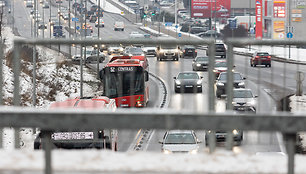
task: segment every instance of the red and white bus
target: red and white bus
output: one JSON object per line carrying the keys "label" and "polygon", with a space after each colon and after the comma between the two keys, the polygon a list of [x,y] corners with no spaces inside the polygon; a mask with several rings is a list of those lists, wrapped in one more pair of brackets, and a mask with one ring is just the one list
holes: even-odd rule
{"label": "red and white bus", "polygon": [[[106,130],[102,128],[96,131],[76,132],[52,132],[51,137],[51,141],[53,142],[53,146],[58,148],[71,149],[83,149],[87,148],[106,149],[110,149],[117,152],[118,146],[117,144],[118,140],[118,130]],[[100,96],[96,97],[86,97],[82,98],[70,99],[60,102],[55,102],[51,104],[49,108],[50,110],[55,109],[66,109],[73,108],[77,109],[96,110],[109,110],[114,111],[117,107],[114,99],[110,99],[104,96]],[[39,149],[43,148],[42,145],[42,138],[44,133],[40,132],[37,136],[34,142],[34,149]]]}
{"label": "red and white bus", "polygon": [[100,77],[103,83],[103,87],[104,95],[108,97],[116,100],[117,107],[146,107],[147,103],[149,99],[149,87],[148,80],[149,82],[148,67],[148,62],[145,56],[116,56],[118,57],[113,57],[111,61],[106,65],[100,73]]}

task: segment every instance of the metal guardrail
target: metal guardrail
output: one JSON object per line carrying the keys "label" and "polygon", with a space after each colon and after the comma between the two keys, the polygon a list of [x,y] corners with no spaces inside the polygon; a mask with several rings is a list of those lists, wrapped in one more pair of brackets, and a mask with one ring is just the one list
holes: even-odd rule
{"label": "metal guardrail", "polygon": [[[22,127],[37,127],[48,134],[43,139],[45,145],[45,174],[52,174],[51,161],[51,153],[50,137],[51,131],[57,130],[66,131],[80,131],[104,128],[129,129],[141,128],[156,129],[180,129],[223,130],[230,131],[234,129],[264,131],[277,131],[282,132],[286,141],[288,157],[288,174],[294,174],[294,157],[295,151],[296,133],[300,131],[306,131],[306,117],[303,115],[295,115],[288,113],[242,114],[238,115],[234,113],[228,112],[220,114],[215,112],[215,93],[214,89],[215,75],[213,71],[215,60],[215,40],[130,40],[29,40],[18,39],[14,41],[14,83],[15,87],[14,92],[14,106],[20,106],[20,84],[19,80],[20,72],[20,57],[19,52],[22,45],[55,45],[60,44],[67,45],[78,44],[82,46],[100,44],[146,44],[150,45],[154,44],[169,45],[208,45],[210,58],[208,72],[209,83],[208,89],[209,113],[180,112],[171,110],[158,111],[149,109],[124,111],[120,110],[113,112],[81,111],[68,110],[58,111],[51,111],[31,109],[15,108],[0,108],[0,127],[6,127],[10,126],[18,129]],[[227,77],[227,109],[232,110],[233,90],[233,75],[232,71],[234,63],[233,54],[233,48],[236,46],[241,46],[250,44],[255,45],[306,45],[306,41],[273,41],[239,40],[233,39],[225,42],[228,46],[227,55],[228,72]],[[209,137],[209,147],[211,152],[215,149],[215,137],[211,134]],[[231,150],[233,142],[231,138],[227,138],[227,148]],[[14,138],[18,141],[18,134]],[[0,75],[0,81],[2,80]]]}

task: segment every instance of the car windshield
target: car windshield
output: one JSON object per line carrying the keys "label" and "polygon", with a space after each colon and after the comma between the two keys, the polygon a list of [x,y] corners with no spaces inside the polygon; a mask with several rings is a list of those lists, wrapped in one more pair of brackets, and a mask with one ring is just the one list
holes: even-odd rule
{"label": "car windshield", "polygon": [[216,62],[215,67],[227,67],[227,63],[225,62]]}
{"label": "car windshield", "polygon": [[216,46],[215,44],[216,48],[225,48],[223,44],[216,44]]}
{"label": "car windshield", "polygon": [[197,73],[181,73],[179,74],[177,79],[199,79],[199,77]]}
{"label": "car windshield", "polygon": [[106,68],[105,69],[105,75],[104,79],[105,87],[105,95],[111,98],[122,96],[136,95],[143,94],[144,90],[144,77],[143,68],[139,67],[137,68],[133,68],[133,71],[117,71],[123,68],[122,67],[118,67],[116,68],[112,67],[108,67]]}
{"label": "car windshield", "polygon": [[161,47],[161,49],[177,49],[177,47],[175,46],[165,46]]}
{"label": "car windshield", "polygon": [[132,48],[131,49],[130,47],[129,52],[134,53],[141,53],[144,51],[140,48],[134,47]]}
{"label": "car windshield", "polygon": [[[233,75],[234,81],[241,80],[242,80],[242,78],[240,74],[238,73],[234,73]],[[227,79],[227,73],[221,73],[219,77],[219,80],[226,81]]]}
{"label": "car windshield", "polygon": [[195,144],[196,142],[195,137],[190,133],[176,133],[174,134],[168,134],[168,135],[165,140],[164,144]]}
{"label": "car windshield", "polygon": [[233,94],[233,98],[253,98],[252,92],[249,90],[234,90]]}
{"label": "car windshield", "polygon": [[207,57],[200,57],[196,58],[196,61],[199,62],[205,61],[209,61],[209,58]]}
{"label": "car windshield", "polygon": [[257,53],[257,56],[269,56],[269,54],[264,52],[259,52],[261,53]]}

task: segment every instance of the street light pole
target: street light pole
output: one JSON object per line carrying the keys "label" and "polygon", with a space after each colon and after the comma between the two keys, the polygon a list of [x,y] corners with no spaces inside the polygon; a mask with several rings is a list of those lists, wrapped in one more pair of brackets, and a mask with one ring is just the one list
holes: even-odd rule
{"label": "street light pole", "polygon": [[[50,14],[49,19],[49,36],[51,40],[51,9],[52,5],[51,4],[51,0],[49,0],[49,4],[50,12],[49,16]],[[51,48],[51,45],[50,46]]]}
{"label": "street light pole", "polygon": [[[71,2],[70,1],[72,0],[68,0],[69,3],[68,4],[69,8],[68,6],[68,12],[69,10],[68,14],[69,22],[68,21],[69,28],[68,33],[69,31],[69,39],[71,39]],[[71,59],[72,58],[71,53],[71,45],[69,45],[69,59]]]}
{"label": "street light pole", "polygon": [[[100,0],[98,0],[98,38],[100,41],[100,13],[102,13],[102,9],[99,8],[101,8],[100,5]],[[100,60],[99,56],[100,50],[101,45],[98,45],[98,46],[97,50],[98,49],[97,64],[97,76],[99,79],[99,66]],[[137,17],[137,14],[136,15]]]}
{"label": "street light pole", "polygon": [[[287,7],[288,5],[288,11],[287,9],[288,13],[288,19],[287,17],[288,21],[288,26],[287,29],[288,27],[287,31],[288,29],[287,33],[292,32],[291,29],[292,31],[291,22],[291,1],[289,0]],[[291,56],[291,45],[289,45],[289,50],[288,57],[290,60]]]}
{"label": "street light pole", "polygon": [[[249,20],[248,33],[249,38],[250,38],[250,34],[251,22],[251,0],[249,0]],[[249,52],[251,50],[251,46],[249,43]]]}
{"label": "street light pole", "polygon": [[[214,17],[215,25],[214,23],[215,29],[215,34],[216,32],[217,34],[216,23],[216,14],[217,16],[216,11],[217,13],[216,8],[216,4],[217,0],[215,0],[215,6],[214,13]],[[214,39],[215,37],[215,41],[216,39],[216,33]]]}
{"label": "street light pole", "polygon": [[177,24],[177,0],[175,0],[175,9],[174,7],[175,13],[174,11],[175,17],[175,27]]}

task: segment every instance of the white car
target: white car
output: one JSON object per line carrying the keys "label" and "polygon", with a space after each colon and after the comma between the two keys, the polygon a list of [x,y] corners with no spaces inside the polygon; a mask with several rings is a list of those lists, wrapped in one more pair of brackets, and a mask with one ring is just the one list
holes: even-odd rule
{"label": "white car", "polygon": [[239,111],[243,111],[256,112],[257,98],[256,100],[257,96],[254,96],[251,90],[252,89],[239,88],[233,90],[233,109]]}
{"label": "white car", "polygon": [[125,26],[124,22],[120,21],[116,21],[114,24],[114,30],[116,31],[120,30],[118,31],[124,31]]}
{"label": "white car", "polygon": [[166,154],[177,153],[183,153],[196,154],[198,151],[199,147],[199,143],[201,143],[197,138],[194,131],[190,130],[169,130],[171,131],[167,131],[164,136],[162,141],[158,142],[162,144],[161,151]]}

